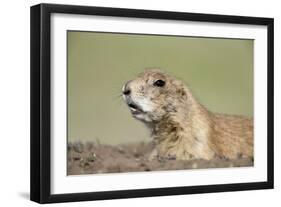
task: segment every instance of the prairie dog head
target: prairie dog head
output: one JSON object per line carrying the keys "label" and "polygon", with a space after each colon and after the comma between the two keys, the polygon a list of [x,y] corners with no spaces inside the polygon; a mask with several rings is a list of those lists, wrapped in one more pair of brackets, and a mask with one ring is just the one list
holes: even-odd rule
{"label": "prairie dog head", "polygon": [[133,117],[137,119],[147,123],[160,121],[171,115],[176,113],[180,113],[187,110],[182,108],[188,107],[188,102],[190,94],[188,89],[183,82],[157,69],[153,69],[151,70],[147,70],[140,74],[135,78],[129,81],[123,86],[122,90],[123,98],[129,108],[131,112]]}

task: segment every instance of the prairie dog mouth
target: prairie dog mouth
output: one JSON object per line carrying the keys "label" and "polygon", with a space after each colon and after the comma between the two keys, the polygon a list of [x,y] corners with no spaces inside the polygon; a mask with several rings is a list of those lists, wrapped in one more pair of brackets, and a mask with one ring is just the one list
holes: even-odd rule
{"label": "prairie dog mouth", "polygon": [[127,104],[130,109],[132,114],[137,114],[144,113],[142,109],[137,105],[134,103],[129,103]]}

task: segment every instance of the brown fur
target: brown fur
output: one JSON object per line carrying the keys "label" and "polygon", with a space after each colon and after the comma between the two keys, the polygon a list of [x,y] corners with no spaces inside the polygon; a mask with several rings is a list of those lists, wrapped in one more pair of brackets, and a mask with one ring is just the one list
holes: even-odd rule
{"label": "brown fur", "polygon": [[[196,100],[191,91],[183,82],[159,70],[147,70],[135,79],[130,81],[126,86],[133,92],[130,95],[130,100],[147,99],[152,109],[145,112],[143,116],[146,116],[142,120],[150,130],[155,144],[155,149],[151,157],[157,156],[187,160],[188,159],[211,159],[216,156],[224,158],[233,159],[239,157],[253,157],[253,119],[242,116],[219,114],[210,112]],[[153,86],[152,82],[160,78],[165,81],[166,85],[161,88]]]}

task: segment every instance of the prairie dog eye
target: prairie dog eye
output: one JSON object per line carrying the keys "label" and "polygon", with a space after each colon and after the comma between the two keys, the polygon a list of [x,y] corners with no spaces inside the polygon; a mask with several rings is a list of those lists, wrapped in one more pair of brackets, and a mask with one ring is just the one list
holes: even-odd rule
{"label": "prairie dog eye", "polygon": [[161,80],[161,79],[157,80],[152,84],[155,86],[159,87],[163,87],[165,85],[165,81]]}

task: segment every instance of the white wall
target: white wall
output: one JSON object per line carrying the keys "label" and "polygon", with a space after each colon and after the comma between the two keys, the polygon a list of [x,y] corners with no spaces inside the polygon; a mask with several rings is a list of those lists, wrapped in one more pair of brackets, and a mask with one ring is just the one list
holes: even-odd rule
{"label": "white wall", "polygon": [[[0,92],[1,96],[0,107],[0,137],[3,141],[0,150],[0,206],[35,206],[36,204],[28,200],[29,192],[29,7],[40,2],[51,3],[62,3],[99,6],[122,7],[144,9],[168,10],[189,12],[212,13],[236,15],[254,16],[275,17],[275,22],[275,104],[277,106],[281,104],[280,90],[281,86],[281,81],[277,82],[281,74],[279,69],[281,65],[281,60],[276,58],[281,56],[281,46],[280,42],[281,32],[281,18],[280,5],[278,5],[278,0],[255,1],[237,0],[228,1],[222,0],[204,0],[187,1],[173,0],[167,1],[159,0],[122,0],[100,0],[96,0],[42,1],[1,1],[1,29],[0,48],[1,54],[0,65]],[[133,206],[147,206],[158,205],[167,206],[190,206],[194,205],[199,206],[213,205],[220,206],[246,206],[275,204],[281,202],[280,173],[280,133],[280,108],[275,107],[275,159],[276,163],[275,174],[275,190],[250,191],[245,192],[218,193],[199,195],[190,195],[167,197],[128,199],[109,201],[102,201],[75,203],[54,204],[62,206]]]}

